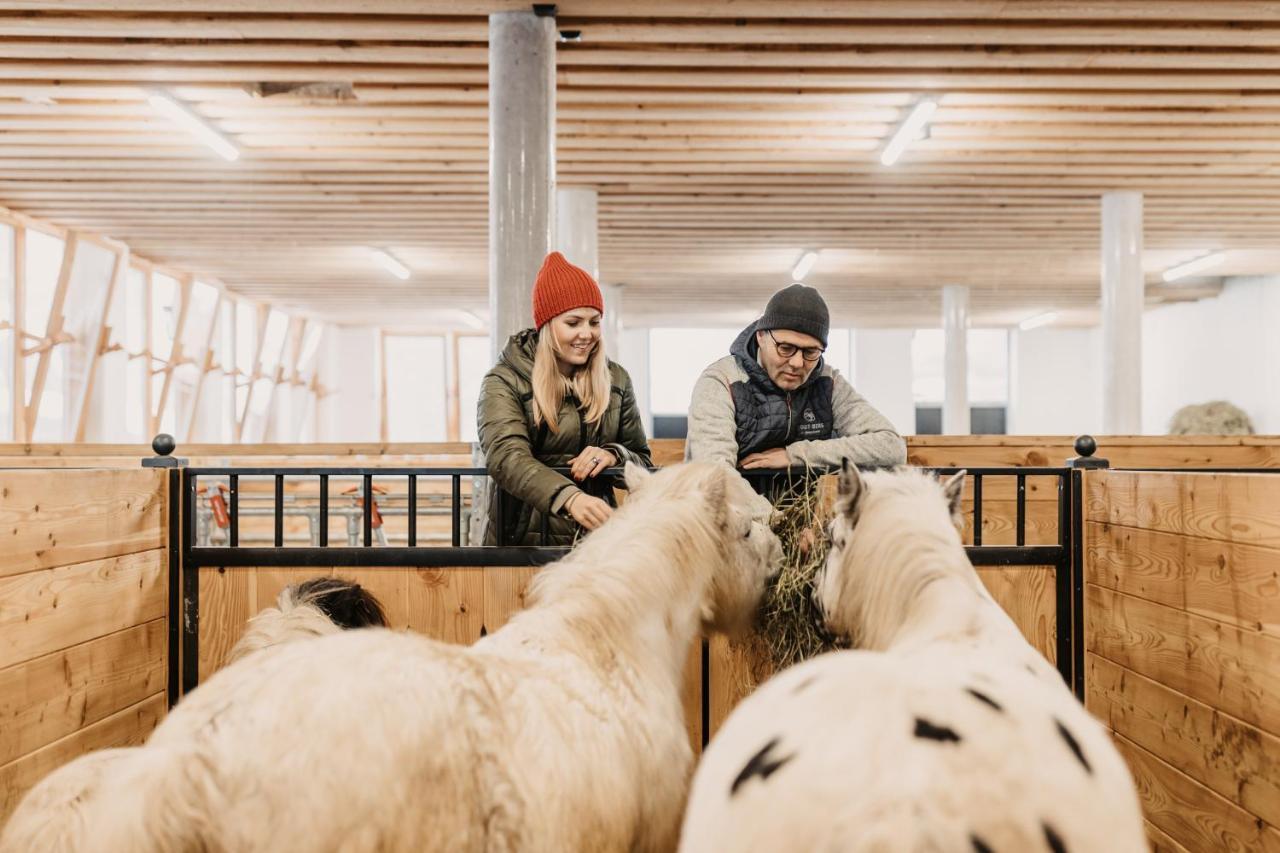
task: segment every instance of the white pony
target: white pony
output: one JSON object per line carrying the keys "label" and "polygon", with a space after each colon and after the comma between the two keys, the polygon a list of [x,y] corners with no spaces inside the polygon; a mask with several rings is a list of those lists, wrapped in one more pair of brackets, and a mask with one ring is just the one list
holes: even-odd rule
{"label": "white pony", "polygon": [[[92,848],[92,827],[86,826],[89,806],[108,794],[104,787],[122,779],[150,772],[160,755],[139,746],[99,750],[82,756],[54,771],[27,795],[7,825],[3,848],[56,851]],[[260,650],[356,628],[386,626],[385,616],[379,600],[356,583],[339,578],[317,577],[287,587],[279,593],[275,607],[265,609],[250,620],[245,632],[228,654],[229,663]]]}
{"label": "white pony", "polygon": [[[651,475],[629,464],[625,473],[632,495],[608,523],[535,578],[529,608],[472,647],[451,646],[416,635],[375,629],[342,633],[252,653],[216,674],[177,707],[123,773],[111,774],[81,813],[82,835],[68,849],[138,851],[623,851],[670,850],[676,842],[692,764],[680,697],[683,667],[700,628],[731,628],[747,623],[782,552],[774,535],[749,517],[753,493],[728,466],[692,462]],[[42,834],[23,820],[21,807],[0,845],[2,851],[49,849]]]}
{"label": "white pony", "polygon": [[849,637],[860,650],[829,653],[782,672],[741,704],[718,733],[697,772],[683,830],[681,851],[969,851],[975,853],[1146,851],[1141,812],[1131,776],[1103,727],[1086,713],[1054,668],[1029,646],[1011,620],[988,594],[967,558],[955,527],[964,473],[943,485],[918,471],[860,475],[847,465],[841,476],[829,560],[815,581],[815,602],[830,632]]}

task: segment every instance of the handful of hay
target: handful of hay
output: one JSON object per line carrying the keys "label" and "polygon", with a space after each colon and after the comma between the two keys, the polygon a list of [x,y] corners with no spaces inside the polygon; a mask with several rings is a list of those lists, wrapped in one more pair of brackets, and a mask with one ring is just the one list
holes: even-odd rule
{"label": "handful of hay", "polygon": [[756,628],[759,643],[766,647],[773,670],[779,670],[838,647],[819,633],[812,597],[814,577],[826,561],[830,547],[826,534],[826,526],[832,514],[834,478],[806,477],[792,485],[776,500],[772,526],[782,545],[783,559],[781,569],[772,586],[767,590]]}

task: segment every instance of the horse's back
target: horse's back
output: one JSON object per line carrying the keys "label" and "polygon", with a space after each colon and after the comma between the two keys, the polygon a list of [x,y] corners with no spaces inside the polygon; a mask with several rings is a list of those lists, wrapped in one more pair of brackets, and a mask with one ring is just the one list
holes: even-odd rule
{"label": "horse's back", "polygon": [[867,652],[840,652],[823,656],[779,674],[736,709],[709,748],[696,776],[682,840],[684,850],[962,850],[989,849],[1045,849],[1051,836],[1069,849],[1145,850],[1137,799],[1122,761],[1104,732],[1066,689],[1017,663],[977,661],[964,651],[935,650],[911,657]]}

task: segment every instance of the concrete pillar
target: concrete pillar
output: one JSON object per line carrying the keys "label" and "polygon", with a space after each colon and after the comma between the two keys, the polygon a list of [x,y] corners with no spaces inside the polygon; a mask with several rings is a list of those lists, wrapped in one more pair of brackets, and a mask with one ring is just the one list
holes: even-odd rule
{"label": "concrete pillar", "polygon": [[590,188],[557,188],[556,193],[556,230],[555,247],[572,263],[586,270],[601,286],[605,304],[603,334],[607,356],[618,361],[621,333],[622,297],[621,286],[607,285],[601,280],[598,249],[598,192]]}
{"label": "concrete pillar", "polygon": [[1142,269],[1143,235],[1143,195],[1136,192],[1103,193],[1101,208],[1101,258],[1103,350],[1102,376],[1103,396],[1103,432],[1108,435],[1132,435],[1142,433],[1142,389],[1142,316],[1144,301],[1144,277]]}
{"label": "concrete pillar", "polygon": [[510,335],[531,325],[531,299],[534,277],[551,248],[554,224],[555,144],[555,19],[528,12],[500,12],[489,15],[489,45],[490,164],[489,177],[489,264],[491,331],[491,356],[495,362]]}
{"label": "concrete pillar", "polygon": [[966,435],[971,432],[969,399],[967,383],[968,366],[967,351],[967,334],[969,323],[969,287],[949,284],[943,288],[944,371],[943,434],[955,434]]}

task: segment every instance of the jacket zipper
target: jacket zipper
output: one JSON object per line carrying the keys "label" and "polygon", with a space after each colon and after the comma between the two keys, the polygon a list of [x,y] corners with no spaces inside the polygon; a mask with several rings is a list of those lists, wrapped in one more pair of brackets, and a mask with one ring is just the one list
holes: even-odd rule
{"label": "jacket zipper", "polygon": [[792,416],[793,416],[792,407],[792,394],[788,392],[786,399],[788,415],[786,436],[786,440],[789,442],[791,438]]}

